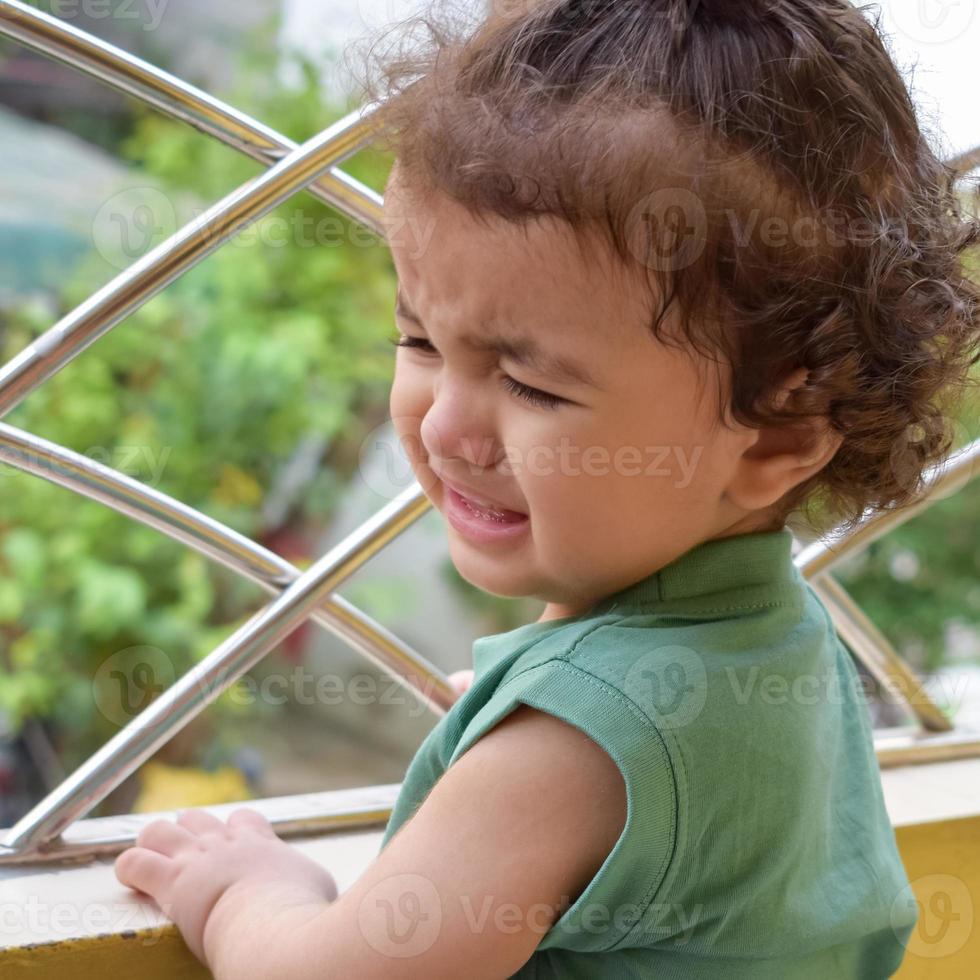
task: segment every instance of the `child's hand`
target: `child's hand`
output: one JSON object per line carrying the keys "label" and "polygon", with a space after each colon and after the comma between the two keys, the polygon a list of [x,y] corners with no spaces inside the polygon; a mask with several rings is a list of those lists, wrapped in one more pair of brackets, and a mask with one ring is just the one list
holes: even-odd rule
{"label": "child's hand", "polygon": [[459,670],[448,675],[448,680],[453,688],[457,691],[457,699],[461,696],[471,687],[474,677],[474,670],[469,669],[467,670]]}
{"label": "child's hand", "polygon": [[[337,898],[337,887],[331,873],[278,838],[269,822],[258,811],[242,808],[231,813],[226,823],[201,809],[182,811],[175,822],[161,819],[149,823],[140,831],[135,845],[120,853],[113,868],[120,883],[151,895],[165,914],[174,921],[190,950],[206,965],[213,968],[218,947],[234,926],[236,914],[245,911],[248,920],[260,922],[289,905],[326,906]],[[238,927],[244,927],[246,919],[238,918]]]}

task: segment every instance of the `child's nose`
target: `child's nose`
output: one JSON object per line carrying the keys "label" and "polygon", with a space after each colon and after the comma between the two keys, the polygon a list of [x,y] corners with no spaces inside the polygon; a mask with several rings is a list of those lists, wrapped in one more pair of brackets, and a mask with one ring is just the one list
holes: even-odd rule
{"label": "child's nose", "polygon": [[481,469],[491,466],[501,454],[502,448],[496,432],[493,409],[474,393],[473,385],[464,382],[453,385],[443,384],[423,418],[420,427],[420,438],[430,458],[439,459],[463,459],[472,466]]}

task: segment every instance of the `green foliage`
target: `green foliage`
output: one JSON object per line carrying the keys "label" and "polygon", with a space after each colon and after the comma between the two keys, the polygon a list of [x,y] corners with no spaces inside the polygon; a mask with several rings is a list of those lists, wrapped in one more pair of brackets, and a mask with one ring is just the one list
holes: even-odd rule
{"label": "green foliage", "polygon": [[[355,468],[360,441],[385,416],[393,362],[389,343],[394,280],[388,251],[374,236],[304,191],[213,253],[30,395],[5,421],[122,471],[256,539],[275,530],[263,524],[262,507],[284,465],[304,441],[323,446],[316,477],[290,505],[287,522],[315,540]],[[268,594],[159,533],[36,476],[2,465],[0,476],[0,704],[15,728],[31,715],[51,718],[65,735],[66,766],[79,763],[116,731],[119,721],[102,716],[93,693],[101,663],[118,651],[145,643],[161,649],[179,677],[268,599]],[[263,171],[261,166],[181,123],[135,107],[136,117],[118,153],[132,164],[133,184],[161,187],[184,222],[196,215],[180,213],[189,195],[200,201],[197,212]],[[271,53],[254,47],[242,52],[239,90],[225,96],[275,128],[303,139],[323,129],[342,114],[321,102],[318,72],[306,62],[301,89],[289,91],[271,82]],[[0,319],[0,358],[4,363],[119,271],[95,252],[67,274],[57,310],[29,304]],[[388,161],[370,151],[344,162],[345,169],[372,186],[382,187]],[[233,711],[225,696],[215,707]]]}
{"label": "green foliage", "polygon": [[[948,647],[947,626],[956,622],[980,637],[980,480],[971,483],[871,544],[863,553],[840,566],[834,574],[902,655],[921,671],[930,672],[959,659],[980,664],[980,658],[967,653],[958,659]],[[966,403],[957,449],[980,436],[976,423],[980,415],[980,400],[974,397]]]}

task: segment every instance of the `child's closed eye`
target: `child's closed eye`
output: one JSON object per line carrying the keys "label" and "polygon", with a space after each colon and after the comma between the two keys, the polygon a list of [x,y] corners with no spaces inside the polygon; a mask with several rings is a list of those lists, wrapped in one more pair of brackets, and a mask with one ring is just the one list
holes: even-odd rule
{"label": "child's closed eye", "polygon": [[427,353],[437,353],[435,349],[427,339],[410,336],[403,336],[396,340],[389,341],[397,347],[402,347],[414,349],[420,349]]}
{"label": "child's closed eye", "polygon": [[[568,400],[526,385],[505,374],[502,378],[502,383],[505,388],[526,401],[539,407],[550,408],[554,409],[563,404],[568,404]],[[397,340],[389,340],[397,347],[415,349],[426,354],[438,354],[431,342],[424,338],[409,336],[403,336]]]}

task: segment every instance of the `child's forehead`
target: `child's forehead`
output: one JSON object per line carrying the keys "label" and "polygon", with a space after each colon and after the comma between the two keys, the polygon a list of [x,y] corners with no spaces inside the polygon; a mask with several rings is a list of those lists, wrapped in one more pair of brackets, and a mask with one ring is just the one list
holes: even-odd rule
{"label": "child's forehead", "polygon": [[474,215],[456,202],[441,199],[433,204],[393,205],[385,211],[388,240],[405,304],[419,314],[436,315],[438,307],[452,307],[475,323],[494,321],[539,324],[543,330],[556,321],[572,331],[578,323],[588,323],[592,332],[609,334],[620,324],[646,322],[651,307],[650,284],[614,256],[597,233],[575,228],[550,215],[517,222],[495,215]]}
{"label": "child's forehead", "polygon": [[529,255],[515,259],[499,252],[475,262],[472,255],[449,247],[443,255],[431,255],[428,262],[404,263],[396,285],[396,309],[401,316],[429,334],[438,347],[440,341],[473,352],[496,351],[556,377],[594,383],[594,373],[587,368],[590,362],[597,365],[605,354],[643,342],[648,318],[642,306],[607,287],[571,276],[567,266],[555,265]]}
{"label": "child's forehead", "polygon": [[553,256],[559,269],[568,267],[573,256],[589,266],[607,262],[611,271],[628,272],[628,267],[621,261],[617,261],[607,235],[601,232],[599,226],[585,223],[576,228],[556,214],[544,211],[535,213],[518,209],[513,213],[506,214],[464,203],[440,189],[425,189],[391,176],[383,200],[384,225],[394,243],[400,246],[425,244],[420,239],[429,234],[438,241],[451,237],[454,241],[469,240],[478,248],[493,246],[498,250],[506,250],[522,258],[535,258],[544,263]]}

